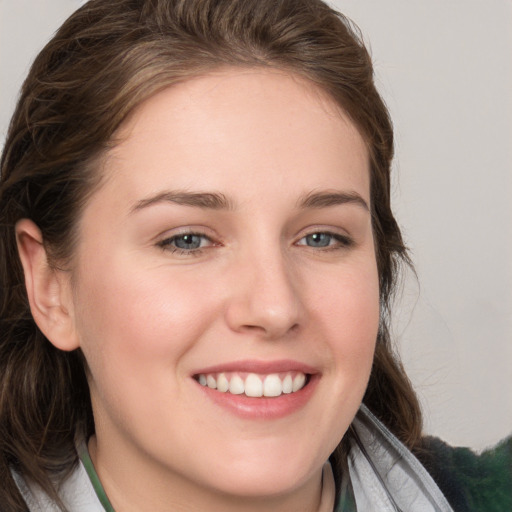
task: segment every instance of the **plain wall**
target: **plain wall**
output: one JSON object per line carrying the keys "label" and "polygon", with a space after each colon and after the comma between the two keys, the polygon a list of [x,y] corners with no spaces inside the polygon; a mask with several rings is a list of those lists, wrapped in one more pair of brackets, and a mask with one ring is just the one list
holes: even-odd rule
{"label": "plain wall", "polygon": [[[361,29],[374,57],[378,86],[390,109],[396,131],[396,157],[393,177],[395,210],[414,261],[419,279],[411,275],[406,279],[402,299],[396,310],[395,332],[406,368],[420,396],[425,411],[426,431],[451,443],[481,449],[512,433],[512,27],[512,0],[388,0],[384,2],[365,0],[338,0],[331,3],[354,20]],[[17,92],[34,56],[63,20],[82,3],[78,0],[0,0],[0,141],[4,139]]]}
{"label": "plain wall", "polygon": [[512,433],[512,2],[508,0],[388,0],[382,3],[363,0],[336,0],[333,4],[357,23],[370,46],[375,64],[378,86],[390,109],[396,131],[396,157],[394,167],[394,206],[418,274],[418,281],[409,276],[397,315],[397,335],[406,368],[422,400],[427,430],[452,443],[481,449]]}

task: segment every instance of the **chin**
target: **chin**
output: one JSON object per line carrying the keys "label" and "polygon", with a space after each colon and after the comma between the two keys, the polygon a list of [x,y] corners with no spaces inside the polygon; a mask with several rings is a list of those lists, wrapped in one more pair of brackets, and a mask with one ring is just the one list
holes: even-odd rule
{"label": "chin", "polygon": [[[221,492],[242,497],[267,497],[285,495],[301,487],[317,474],[321,474],[322,468],[329,455],[320,454],[322,448],[316,449],[304,439],[301,444],[286,445],[286,441],[278,440],[278,446],[259,446],[252,450],[245,450],[245,453],[227,454],[222,463],[216,465],[215,470],[210,473],[211,485],[217,488]],[[297,448],[308,446],[308,450]]]}
{"label": "chin", "polygon": [[219,489],[219,481],[215,481],[214,484],[220,492],[242,498],[269,498],[289,494],[306,483],[314,474],[306,474],[298,468],[293,469],[282,466],[271,468],[267,466],[258,468],[253,468],[249,465],[243,470],[232,471],[227,471],[222,478]]}

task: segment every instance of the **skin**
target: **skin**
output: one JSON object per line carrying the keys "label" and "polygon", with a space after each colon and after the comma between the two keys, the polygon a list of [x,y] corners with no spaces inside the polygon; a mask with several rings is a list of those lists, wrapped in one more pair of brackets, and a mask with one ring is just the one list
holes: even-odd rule
{"label": "skin", "polygon": [[[369,161],[364,141],[346,115],[312,83],[277,70],[224,69],[166,89],[143,103],[117,133],[120,143],[109,153],[102,168],[105,180],[86,206],[79,224],[79,241],[70,273],[47,268],[38,229],[29,221],[21,221],[16,228],[34,316],[49,339],[62,350],[82,349],[87,360],[96,431],[88,446],[96,468],[114,508],[119,511],[230,510],[318,510],[322,466],[341,439],[361,403],[371,367],[379,319],[378,277],[370,214]],[[317,381],[309,399],[299,409],[278,418],[266,418],[263,407],[250,418],[243,417],[212,401],[193,377],[201,368],[246,360],[261,362],[288,360],[313,366]],[[229,202],[226,209],[178,203],[160,197],[169,191],[219,194]],[[359,199],[337,204],[298,205],[310,194],[335,192]],[[200,249],[177,249],[185,234],[199,234]],[[314,234],[326,233],[318,246]]]}

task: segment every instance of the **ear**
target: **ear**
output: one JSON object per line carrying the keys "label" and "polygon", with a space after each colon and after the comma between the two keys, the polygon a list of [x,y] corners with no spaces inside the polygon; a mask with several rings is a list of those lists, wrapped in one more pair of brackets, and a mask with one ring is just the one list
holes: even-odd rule
{"label": "ear", "polygon": [[31,310],[34,319],[40,330],[53,345],[61,350],[68,351],[78,348],[79,344],[74,322],[72,293],[69,272],[50,267],[40,230],[31,220],[23,219],[16,223],[16,235],[18,250],[24,272],[26,289]]}

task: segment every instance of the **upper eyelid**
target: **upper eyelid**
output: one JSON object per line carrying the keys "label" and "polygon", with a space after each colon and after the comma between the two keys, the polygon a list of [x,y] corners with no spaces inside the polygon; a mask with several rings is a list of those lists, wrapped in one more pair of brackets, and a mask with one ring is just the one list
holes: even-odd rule
{"label": "upper eyelid", "polygon": [[193,231],[186,231],[188,232],[184,232],[161,237],[161,240],[157,243],[162,243],[177,239],[181,237],[188,236],[197,236],[206,239],[211,242],[215,243],[212,238],[212,237],[204,233]]}
{"label": "upper eyelid", "polygon": [[[353,235],[348,232],[348,230],[341,227],[340,226],[312,225],[300,231],[292,245],[309,248],[316,250],[323,250],[346,249],[356,246],[356,241]],[[334,237],[334,243],[330,243],[329,245],[322,247],[314,247],[310,246],[305,243],[299,243],[302,239],[315,234],[325,234]]]}
{"label": "upper eyelid", "polygon": [[182,236],[191,235],[203,236],[211,240],[221,238],[214,232],[212,230],[202,226],[195,226],[182,226],[174,228],[167,229],[161,232],[153,238],[157,242],[166,240]]}
{"label": "upper eyelid", "polygon": [[310,233],[308,233],[298,238],[296,243],[300,242],[300,241],[309,236],[317,234],[323,234],[331,236],[334,240],[336,240],[341,243],[353,243],[353,239],[351,236],[327,231],[314,231]]}
{"label": "upper eyelid", "polygon": [[321,225],[312,225],[301,229],[296,236],[297,239],[300,239],[306,236],[317,233],[323,233],[332,235],[337,236],[349,238],[353,238],[347,229],[341,227]]}
{"label": "upper eyelid", "polygon": [[[204,234],[191,232],[184,232],[186,233],[176,234],[163,238],[155,244],[158,249],[168,254],[174,255],[177,257],[190,258],[194,256],[199,256],[217,245],[211,238]],[[179,238],[187,235],[198,236],[207,240],[208,242],[204,245],[200,245],[199,247],[191,248],[187,248],[179,247],[174,241]]]}

